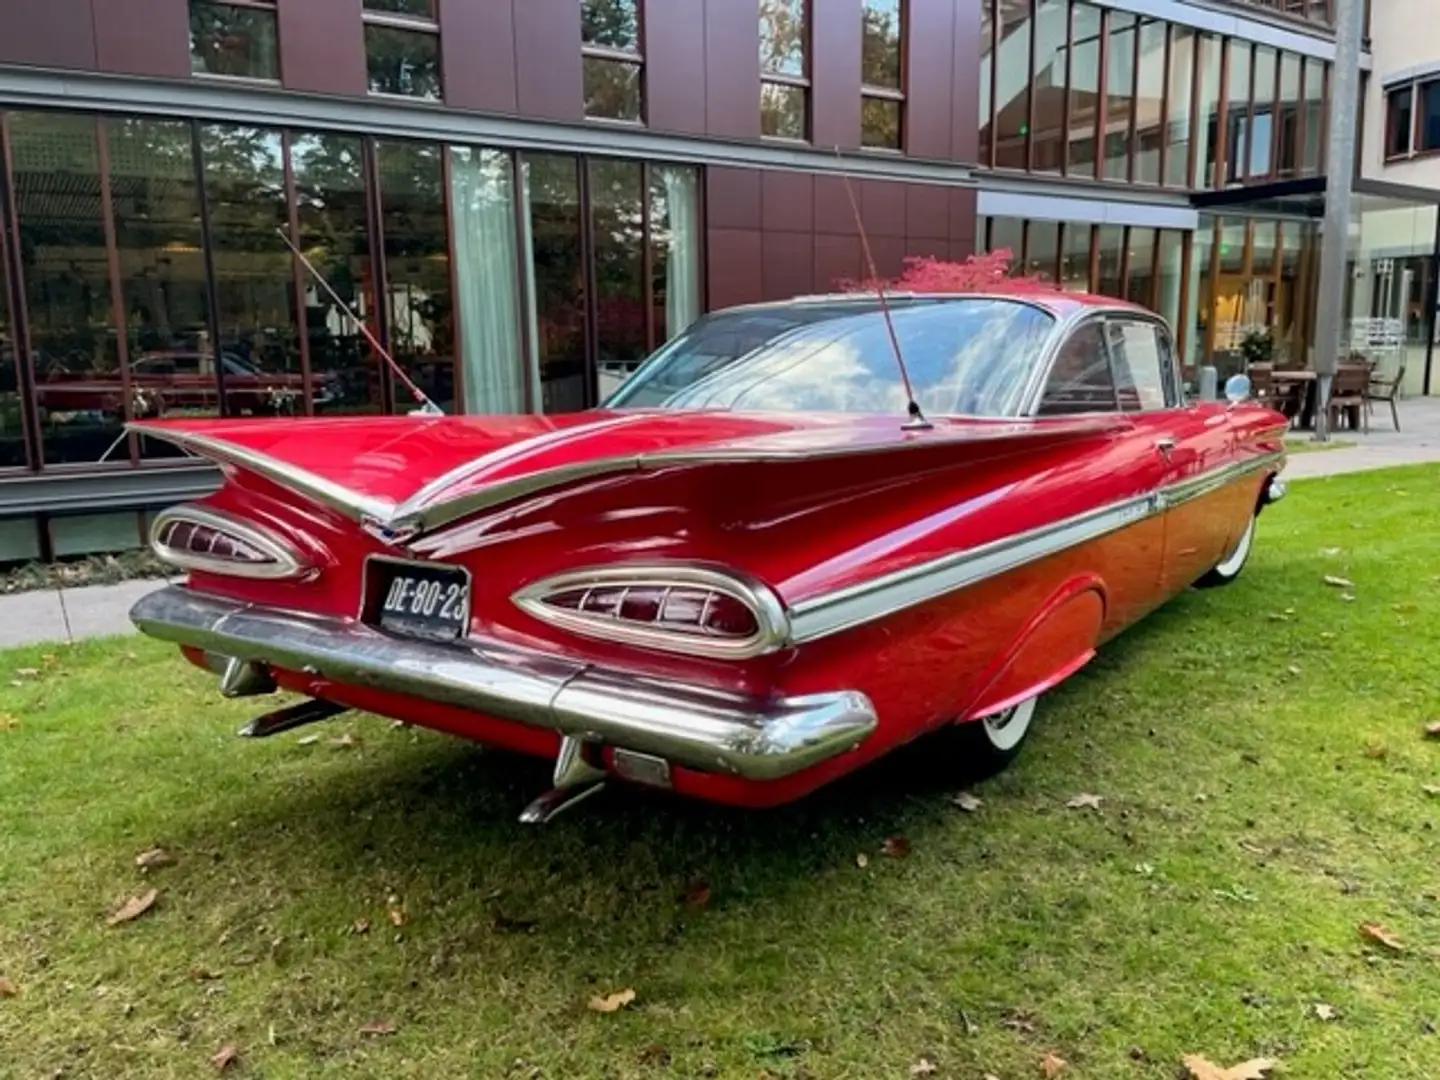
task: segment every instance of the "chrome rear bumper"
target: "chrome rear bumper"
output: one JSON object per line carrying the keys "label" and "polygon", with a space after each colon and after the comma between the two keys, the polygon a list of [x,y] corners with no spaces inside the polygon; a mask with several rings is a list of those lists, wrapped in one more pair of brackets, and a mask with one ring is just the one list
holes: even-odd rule
{"label": "chrome rear bumper", "polygon": [[323,618],[231,601],[172,585],[144,597],[130,611],[132,622],[148,636],[200,649],[210,654],[318,675],[343,685],[380,690],[499,717],[586,740],[655,755],[675,764],[757,780],[772,780],[796,773],[856,747],[877,725],[874,707],[863,693],[847,691],[782,698],[751,698],[691,685],[623,673],[479,638],[452,645],[394,637],[350,620]]}

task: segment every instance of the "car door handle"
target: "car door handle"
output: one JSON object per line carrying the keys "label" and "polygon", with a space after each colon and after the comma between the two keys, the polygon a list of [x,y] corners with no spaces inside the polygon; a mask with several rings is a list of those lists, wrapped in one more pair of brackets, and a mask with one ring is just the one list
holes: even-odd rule
{"label": "car door handle", "polygon": [[1169,462],[1177,444],[1175,439],[1169,436],[1158,438],[1155,442],[1155,448],[1160,455],[1164,458],[1166,462]]}

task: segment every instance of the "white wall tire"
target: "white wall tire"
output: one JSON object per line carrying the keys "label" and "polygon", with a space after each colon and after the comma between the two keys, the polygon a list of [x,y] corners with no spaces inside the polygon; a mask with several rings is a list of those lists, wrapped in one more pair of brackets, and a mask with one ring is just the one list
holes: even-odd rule
{"label": "white wall tire", "polygon": [[1001,712],[977,721],[991,747],[998,752],[1007,753],[1017,750],[1028,734],[1032,723],[1038,698],[1031,698]]}
{"label": "white wall tire", "polygon": [[1253,547],[1258,516],[1252,515],[1249,520],[1244,531],[1229,554],[1211,570],[1195,583],[1198,588],[1209,588],[1228,584],[1238,578],[1248,561]]}
{"label": "white wall tire", "polygon": [[959,722],[944,730],[954,755],[953,765],[972,779],[982,779],[1002,771],[1018,756],[1030,735],[1039,699],[1038,695],[992,715]]}

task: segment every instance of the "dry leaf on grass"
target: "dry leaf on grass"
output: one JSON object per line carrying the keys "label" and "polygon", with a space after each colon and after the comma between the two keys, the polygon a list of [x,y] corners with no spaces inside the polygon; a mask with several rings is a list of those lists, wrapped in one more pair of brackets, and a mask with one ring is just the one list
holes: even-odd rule
{"label": "dry leaf on grass", "polygon": [[239,1056],[239,1047],[233,1044],[225,1044],[211,1057],[210,1062],[217,1072],[223,1073]]}
{"label": "dry leaf on grass", "polygon": [[1358,930],[1363,937],[1396,952],[1404,952],[1406,947],[1383,925],[1375,922],[1364,922],[1359,925]]}
{"label": "dry leaf on grass", "polygon": [[1430,738],[1435,739],[1440,739],[1440,720],[1434,720],[1427,723],[1425,730],[1425,735]]}
{"label": "dry leaf on grass", "polygon": [[368,933],[371,927],[370,921],[365,918],[358,918],[352,923],[351,930],[352,934],[362,935]]}
{"label": "dry leaf on grass", "polygon": [[383,1019],[377,1019],[367,1023],[358,1030],[360,1035],[370,1037],[393,1035],[397,1029],[395,1024],[391,1021]]}
{"label": "dry leaf on grass", "polygon": [[328,740],[329,745],[336,748],[357,748],[360,744],[360,740],[347,731],[346,733]]}
{"label": "dry leaf on grass", "polygon": [[392,904],[388,909],[388,918],[392,925],[398,928],[405,925],[407,916],[403,905],[398,905]]}
{"label": "dry leaf on grass", "polygon": [[1336,1019],[1336,1011],[1333,1006],[1325,1003],[1316,1003],[1313,1007],[1313,1012],[1316,1017],[1323,1021],[1330,1021]]}
{"label": "dry leaf on grass", "polygon": [[937,1066],[927,1058],[921,1057],[911,1066],[909,1072],[912,1077],[932,1076],[937,1070]]}
{"label": "dry leaf on grass", "polygon": [[636,991],[628,988],[608,995],[592,997],[587,1004],[590,1010],[602,1013],[613,1013],[631,1004],[636,998]]}
{"label": "dry leaf on grass", "polygon": [[15,673],[17,677],[22,679],[27,678],[33,678],[41,674],[38,668],[23,668],[17,669]]}
{"label": "dry leaf on grass", "polygon": [[1067,801],[1066,806],[1071,809],[1089,809],[1100,810],[1103,799],[1099,796],[1089,793],[1080,793]]}
{"label": "dry leaf on grass", "polygon": [[697,877],[689,882],[681,898],[683,905],[694,908],[703,908],[709,905],[712,893],[711,887],[707,880],[702,877]]}
{"label": "dry leaf on grass", "polygon": [[16,717],[10,714],[0,714],[0,732],[5,732],[15,730],[20,726],[20,720]]}
{"label": "dry leaf on grass", "polygon": [[1200,1055],[1188,1055],[1182,1059],[1192,1080],[1265,1080],[1270,1072],[1278,1068],[1278,1061],[1267,1058],[1257,1058],[1224,1069]]}
{"label": "dry leaf on grass", "polygon": [[7,977],[0,976],[0,997],[14,997],[18,995],[19,991],[15,983]]}
{"label": "dry leaf on grass", "polygon": [[1047,1052],[1041,1060],[1039,1068],[1042,1074],[1048,1080],[1053,1080],[1063,1072],[1068,1064],[1066,1060],[1053,1052]]}
{"label": "dry leaf on grass", "polygon": [[969,792],[960,792],[951,799],[952,803],[963,811],[971,813],[976,812],[983,804],[983,800]]}
{"label": "dry leaf on grass", "polygon": [[144,914],[152,908],[158,898],[158,891],[153,889],[141,895],[131,897],[107,917],[106,921],[108,926],[115,926],[132,921]]}
{"label": "dry leaf on grass", "polygon": [[908,856],[911,852],[911,844],[904,836],[893,836],[884,840],[881,846],[881,853],[889,857],[900,858]]}
{"label": "dry leaf on grass", "polygon": [[856,865],[862,869],[868,867],[869,860],[868,855],[862,852],[856,855]]}
{"label": "dry leaf on grass", "polygon": [[1426,794],[1432,796],[1440,796],[1440,785],[1432,785],[1428,784],[1422,786],[1422,791]]}
{"label": "dry leaf on grass", "polygon": [[1325,575],[1323,579],[1325,584],[1338,588],[1349,589],[1354,587],[1353,582],[1346,578],[1332,575]]}
{"label": "dry leaf on grass", "polygon": [[148,870],[174,864],[174,858],[163,848],[155,847],[142,852],[135,857],[135,865],[142,870]]}
{"label": "dry leaf on grass", "polygon": [[308,746],[317,744],[320,740],[320,736],[315,734],[308,734],[297,739],[296,744],[300,746]]}

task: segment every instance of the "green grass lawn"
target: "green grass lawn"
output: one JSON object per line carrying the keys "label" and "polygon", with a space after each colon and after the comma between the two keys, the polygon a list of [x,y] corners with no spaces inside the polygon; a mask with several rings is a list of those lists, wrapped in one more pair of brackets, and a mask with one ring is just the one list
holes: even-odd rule
{"label": "green grass lawn", "polygon": [[[975,788],[984,805],[968,814],[950,803],[957,781],[908,754],[790,809],[753,816],[627,792],[609,792],[539,831],[518,826],[515,814],[546,782],[547,768],[364,716],[250,745],[231,735],[255,704],[220,700],[211,680],[156,643],[134,639],[0,653],[0,977],[0,1077],[198,1077],[226,1043],[240,1049],[226,1076],[276,1078],[909,1078],[1037,1078],[1047,1052],[1069,1061],[1062,1078],[1173,1080],[1186,1053],[1225,1065],[1261,1055],[1281,1059],[1290,1078],[1430,1078],[1440,1074],[1440,800],[1440,740],[1424,739],[1423,724],[1440,711],[1440,469],[1416,468],[1294,483],[1289,499],[1264,515],[1254,561],[1235,587],[1185,595],[1118,640],[1042,706],[1041,728],[1012,770]],[[121,900],[157,888],[156,906],[133,922],[108,928],[105,917]],[[1407,948],[1395,953],[1360,936],[1363,921],[1383,923]],[[134,856],[159,844],[175,863],[141,873]],[[602,1015],[586,1002],[630,988],[630,1006]],[[1101,796],[1099,810],[1066,808],[1081,791]],[[1353,596],[1323,582],[1326,573],[1353,580]],[[906,857],[881,854],[895,836],[910,842]]]}

